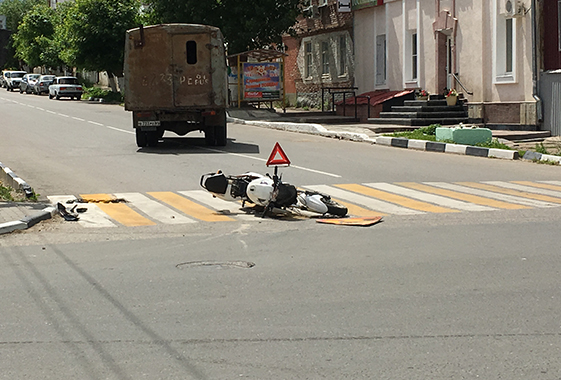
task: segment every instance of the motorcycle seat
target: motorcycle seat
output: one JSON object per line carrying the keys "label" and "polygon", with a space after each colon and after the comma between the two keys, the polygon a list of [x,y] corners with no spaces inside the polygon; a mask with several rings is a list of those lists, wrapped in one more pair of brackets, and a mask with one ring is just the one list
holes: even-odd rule
{"label": "motorcycle seat", "polygon": [[227,189],[228,185],[228,180],[224,174],[220,173],[219,174],[215,174],[209,177],[205,181],[205,188],[210,192],[220,194],[226,194]]}

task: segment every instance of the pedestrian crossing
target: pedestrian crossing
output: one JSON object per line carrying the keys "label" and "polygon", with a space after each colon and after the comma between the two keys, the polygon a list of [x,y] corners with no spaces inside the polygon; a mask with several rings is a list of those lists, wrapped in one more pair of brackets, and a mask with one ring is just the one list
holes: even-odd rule
{"label": "pedestrian crossing", "polygon": [[[402,182],[390,183],[382,182],[303,186],[302,188],[317,191],[328,194],[335,200],[348,208],[350,216],[360,217],[383,216],[410,216],[434,213],[490,212],[504,210],[517,210],[537,208],[561,207],[561,181],[522,181],[445,182]],[[70,211],[74,212],[78,211],[79,219],[78,224],[86,228],[108,228],[121,226],[134,227],[165,225],[186,225],[194,223],[217,222],[254,221],[261,219],[241,208],[241,202],[228,202],[214,197],[205,190],[184,190],[180,191],[137,192],[66,195],[49,196],[48,200],[55,205],[60,202]]]}

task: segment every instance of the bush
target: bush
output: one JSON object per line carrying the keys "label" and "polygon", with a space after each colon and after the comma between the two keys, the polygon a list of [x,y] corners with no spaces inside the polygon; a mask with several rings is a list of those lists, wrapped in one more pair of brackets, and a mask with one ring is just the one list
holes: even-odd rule
{"label": "bush", "polygon": [[123,102],[123,95],[119,92],[114,92],[97,87],[84,87],[84,93],[83,97],[87,99],[93,98],[96,99],[102,99],[107,102],[115,102],[119,103]]}

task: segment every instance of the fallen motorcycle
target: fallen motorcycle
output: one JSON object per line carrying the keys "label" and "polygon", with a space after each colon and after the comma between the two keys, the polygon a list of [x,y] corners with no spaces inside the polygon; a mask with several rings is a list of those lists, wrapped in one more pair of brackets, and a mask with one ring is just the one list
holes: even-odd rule
{"label": "fallen motorcycle", "polygon": [[220,171],[202,175],[200,183],[202,187],[218,198],[228,201],[242,201],[242,207],[248,202],[264,208],[261,216],[264,217],[269,212],[281,212],[301,210],[305,210],[323,215],[328,214],[339,217],[344,217],[348,211],[346,207],[332,200],[329,195],[313,191],[301,190],[290,184],[283,182],[276,169],[273,176],[249,172],[238,175],[226,175]]}

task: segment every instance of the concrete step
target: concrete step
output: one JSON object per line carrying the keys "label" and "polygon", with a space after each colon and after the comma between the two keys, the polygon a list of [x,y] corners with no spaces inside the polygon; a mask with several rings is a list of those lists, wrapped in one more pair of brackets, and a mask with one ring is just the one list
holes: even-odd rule
{"label": "concrete step", "polygon": [[406,112],[394,110],[390,112],[381,112],[380,115],[381,118],[402,118],[423,119],[446,118],[467,118],[467,113],[462,110],[458,111],[440,112]]}
{"label": "concrete step", "polygon": [[389,124],[409,126],[428,126],[432,124],[448,125],[452,125],[461,123],[468,124],[468,120],[467,116],[462,118],[425,118],[421,119],[403,118],[371,118],[366,121],[370,124]]}

